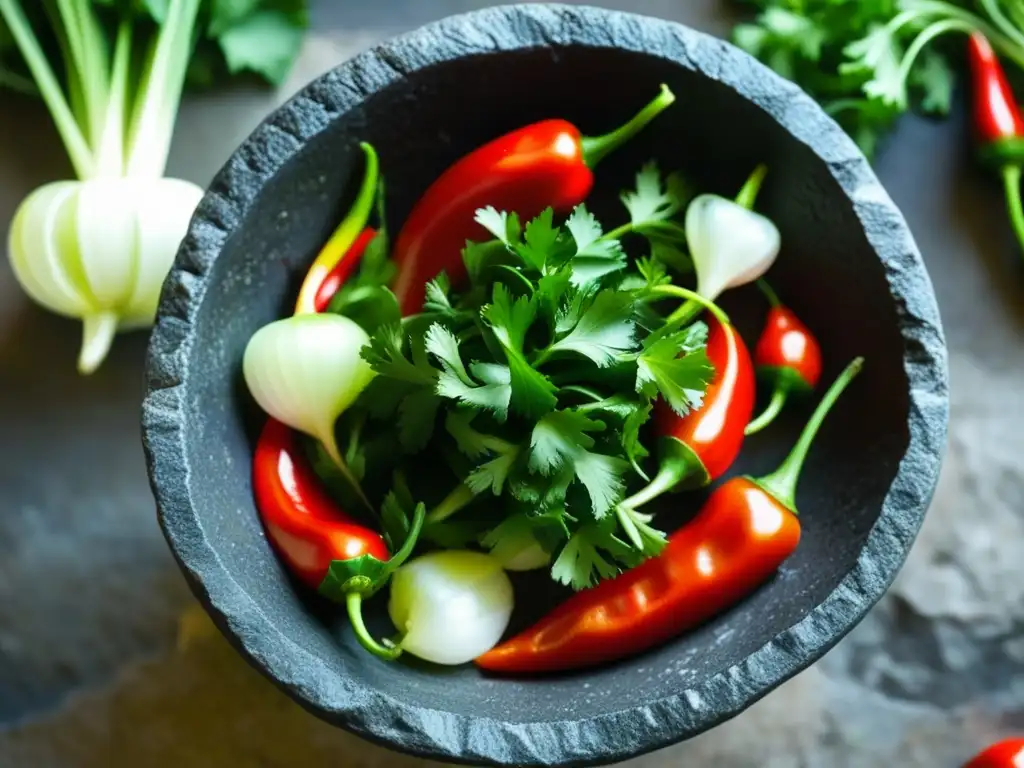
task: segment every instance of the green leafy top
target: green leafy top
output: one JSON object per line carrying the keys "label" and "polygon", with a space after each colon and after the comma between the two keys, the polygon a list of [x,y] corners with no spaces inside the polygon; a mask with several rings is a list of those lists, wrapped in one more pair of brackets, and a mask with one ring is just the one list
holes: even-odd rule
{"label": "green leafy top", "polygon": [[[648,478],[641,463],[651,455],[642,438],[656,398],[662,398],[680,415],[698,406],[713,372],[704,350],[707,333],[703,323],[653,335],[664,323],[656,309],[654,287],[670,281],[668,266],[659,259],[655,243],[672,242],[684,259],[680,218],[690,194],[676,175],[663,180],[656,166],[650,163],[637,175],[637,188],[622,195],[630,222],[609,233],[583,204],[560,223],[549,208],[527,222],[512,212],[482,207],[475,218],[495,239],[467,245],[463,253],[470,281],[455,292],[444,273],[428,283],[422,313],[398,320],[395,296],[381,286],[353,316],[372,336],[362,353],[378,375],[346,418],[373,420],[362,432],[395,431],[402,450],[392,459],[430,509],[423,535],[427,541],[462,544],[473,541],[498,551],[517,549],[531,536],[554,556],[553,578],[580,589],[658,552],[665,542],[662,534],[619,509],[628,491]],[[382,512],[394,528],[397,508],[412,509],[412,495],[392,489]],[[650,254],[630,264],[624,238],[639,235],[648,240]],[[357,290],[372,290],[374,265],[353,280]],[[332,310],[350,313],[352,298],[332,302]]]}
{"label": "green leafy top", "polygon": [[[869,157],[900,115],[912,108],[933,115],[948,114],[955,77],[949,59],[935,41],[952,32],[982,31],[1002,54],[1024,67],[1024,14],[1014,4],[985,0],[975,4],[961,0],[747,0],[758,12],[754,20],[735,27],[732,40],[783,76],[798,83],[813,96],[847,129]],[[999,6],[1010,6],[1006,14]],[[983,15],[973,12],[977,6]]]}

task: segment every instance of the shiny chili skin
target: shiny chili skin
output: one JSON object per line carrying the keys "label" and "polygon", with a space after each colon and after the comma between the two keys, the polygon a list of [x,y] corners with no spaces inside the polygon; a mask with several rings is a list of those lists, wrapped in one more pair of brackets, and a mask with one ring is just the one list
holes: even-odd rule
{"label": "shiny chili skin", "polygon": [[1024,738],[1010,738],[992,745],[971,759],[963,768],[1021,768],[1024,764]]}
{"label": "shiny chili skin", "polygon": [[654,117],[674,102],[675,97],[664,84],[658,96],[619,129],[599,137],[584,137],[577,126],[563,119],[543,120],[512,131],[468,153],[448,168],[426,191],[416,203],[396,238],[392,256],[399,270],[393,289],[404,315],[420,312],[426,283],[443,270],[456,286],[466,277],[462,253],[467,240],[480,241],[492,237],[474,221],[476,210],[488,206],[517,214],[524,223],[550,207],[557,213],[566,213],[586,199],[594,184],[593,169],[601,159],[638,133]]}
{"label": "shiny chili skin", "polygon": [[383,562],[389,559],[387,545],[379,534],[349,518],[328,495],[302,454],[294,430],[273,419],[268,419],[258,441],[253,464],[253,485],[257,508],[270,540],[292,572],[304,583],[314,589],[319,588],[326,576],[332,561],[353,559],[367,554]]}
{"label": "shiny chili skin", "polygon": [[689,448],[707,471],[707,481],[716,479],[728,470],[737,457],[744,439],[744,430],[751,418],[755,399],[755,380],[752,361],[746,345],[734,326],[723,322],[709,314],[707,320],[709,331],[706,352],[715,370],[713,379],[707,388],[702,406],[683,417],[677,416],[665,402],[659,400],[655,410],[655,433],[663,437],[674,438]]}
{"label": "shiny chili skin", "polygon": [[1004,140],[1024,137],[1024,120],[1000,62],[990,43],[982,33],[975,31],[969,36],[968,59],[972,82],[973,102],[973,122],[977,140],[983,145],[996,143]]}
{"label": "shiny chili skin", "polygon": [[853,361],[825,394],[789,455],[773,473],[758,479],[739,477],[730,479],[712,492],[696,517],[674,533],[661,553],[620,575],[574,595],[534,625],[475,660],[481,668],[498,672],[529,673],[576,669],[627,657],[655,646],[729,608],[769,578],[798,545],[802,533],[796,514],[795,490],[806,455],[826,415],[864,363],[860,358]]}
{"label": "shiny chili skin", "polygon": [[813,389],[820,379],[822,368],[822,358],[820,344],[811,332],[790,309],[783,306],[770,307],[765,326],[754,350],[754,362],[759,370],[772,369],[775,373],[790,372],[796,376],[797,380],[808,388]]}
{"label": "shiny chili skin", "polygon": [[359,234],[350,247],[324,279],[317,290],[314,301],[315,312],[322,312],[326,310],[331,300],[340,288],[358,266],[369,244],[378,233],[373,227],[367,227]]}
{"label": "shiny chili skin", "polygon": [[686,628],[696,626],[739,601],[767,579],[795,549],[801,537],[797,518],[782,504],[748,478],[732,478],[710,495],[697,517],[672,535],[663,553],[612,579],[572,596],[534,626],[475,660],[484,669],[503,672],[544,672],[585,667],[636,654],[668,640]]}
{"label": "shiny chili skin", "polygon": [[533,218],[550,206],[560,213],[567,212],[586,198],[595,182],[593,172],[584,162],[580,130],[565,120],[547,120],[521,128],[496,139],[463,157],[450,167],[431,185],[412,210],[395,242],[393,257],[398,267],[398,276],[393,288],[404,314],[413,314],[421,309],[424,297],[424,285],[443,269],[455,285],[465,278],[465,267],[461,254],[467,240],[480,241],[491,237],[474,219],[476,210],[488,204],[500,210],[516,211],[523,222]]}

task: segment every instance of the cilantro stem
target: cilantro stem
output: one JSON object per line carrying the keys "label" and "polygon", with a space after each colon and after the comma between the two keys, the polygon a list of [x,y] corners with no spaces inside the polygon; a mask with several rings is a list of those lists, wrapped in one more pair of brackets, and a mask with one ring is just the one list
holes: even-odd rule
{"label": "cilantro stem", "polygon": [[670,221],[658,220],[640,222],[629,222],[618,227],[601,236],[599,241],[621,240],[623,236],[630,233],[641,234],[661,230],[667,233],[677,234],[685,238],[685,230],[677,224]]}
{"label": "cilantro stem", "polygon": [[1004,165],[1002,172],[1007,207],[1011,222],[1020,245],[1024,250],[1024,205],[1022,205],[1021,191],[1022,169],[1020,165]]}
{"label": "cilantro stem", "polygon": [[665,324],[671,326],[681,325],[689,319],[692,314],[696,314],[694,310],[701,307],[711,312],[722,325],[730,324],[729,316],[714,303],[694,291],[674,285],[661,285],[650,288],[651,293],[679,298],[688,299],[683,305],[670,315]]}
{"label": "cilantro stem", "polygon": [[426,517],[426,524],[435,524],[443,521],[460,510],[473,501],[476,495],[465,483],[461,483],[444,498]]}
{"label": "cilantro stem", "polygon": [[346,608],[350,622],[357,639],[364,649],[386,661],[392,661],[398,658],[402,652],[398,646],[386,647],[375,640],[370,633],[365,625],[362,614],[362,608],[363,594],[358,591],[349,591],[346,596]]}
{"label": "cilantro stem", "polygon": [[912,68],[917,58],[926,47],[930,43],[936,38],[950,32],[961,31],[969,34],[977,29],[975,25],[962,19],[952,18],[934,23],[921,32],[913,41],[908,48],[900,65],[899,76],[900,82],[905,84],[910,74]]}
{"label": "cilantro stem", "polygon": [[864,360],[859,356],[853,360],[833,383],[820,402],[804,428],[795,446],[780,466],[772,473],[753,481],[796,515],[795,493],[800,473],[809,450],[825,418],[842,393],[861,370]]}
{"label": "cilantro stem", "polygon": [[1013,60],[1024,69],[1024,47],[1018,45],[994,26],[975,14],[967,10],[956,6],[942,0],[907,0],[907,13],[916,12],[920,16],[932,15],[944,17],[948,20],[961,20],[966,26],[962,28],[968,31],[978,30],[983,33],[1000,53]]}
{"label": "cilantro stem", "polygon": [[584,164],[592,169],[609,154],[634,137],[657,116],[675,101],[675,96],[666,84],[662,84],[658,95],[629,121],[612,132],[596,137],[582,137],[581,142]]}
{"label": "cilantro stem", "polygon": [[1024,47],[1024,36],[1001,10],[998,0],[979,0],[981,6],[989,16],[994,24],[1005,34],[1019,46]]}
{"label": "cilantro stem", "polygon": [[77,176],[82,179],[91,178],[94,168],[94,160],[89,146],[63,94],[59,82],[48,61],[17,0],[0,0],[0,15],[6,23],[39,89],[61,138]]}

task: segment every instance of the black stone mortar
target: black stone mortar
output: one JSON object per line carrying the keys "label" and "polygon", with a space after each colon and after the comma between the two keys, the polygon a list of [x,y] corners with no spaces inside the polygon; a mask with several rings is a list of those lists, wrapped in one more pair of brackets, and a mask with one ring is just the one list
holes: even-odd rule
{"label": "black stone mortar", "polygon": [[[820,657],[853,627],[891,584],[913,541],[934,491],[948,424],[946,350],[931,283],[906,223],[851,140],[802,92],[729,44],[673,23],[605,10],[554,5],[518,5],[453,17],[378,46],[319,78],[267,119],[219,172],[195,217],[165,286],[149,353],[143,427],[150,475],[165,535],[193,590],[244,657],[313,714],[369,739],[412,754],[476,765],[594,765],[615,762],[684,740],[731,718]],[[592,207],[610,227],[624,216],[615,196],[651,156],[664,168],[681,169],[703,189],[731,196],[758,161],[771,169],[758,206],[779,224],[785,246],[771,277],[787,302],[818,333],[826,354],[825,384],[855,355],[867,356],[866,368],[826,423],[805,470],[799,494],[804,540],[775,578],[738,606],[702,627],[638,658],[587,672],[537,679],[489,679],[470,666],[449,670],[414,662],[383,663],[359,648],[339,608],[305,592],[290,579],[265,540],[250,494],[251,454],[261,417],[244,392],[240,371],[244,346],[256,328],[288,312],[304,271],[351,201],[364,139],[377,146],[388,183],[388,221],[395,232],[416,198],[445,167],[470,149],[512,128],[549,116],[569,118],[591,136],[614,128],[646,102],[665,81],[679,100],[636,140],[601,163]],[[792,408],[780,425],[748,441],[735,471],[759,473],[772,469],[792,444],[812,403]],[[562,595],[536,576],[518,583],[518,625],[533,619]],[[735,291],[725,301],[751,344],[765,308],[752,292]],[[702,496],[674,496],[659,519],[669,529],[697,510]],[[389,630],[383,597],[368,605],[370,629]]]}

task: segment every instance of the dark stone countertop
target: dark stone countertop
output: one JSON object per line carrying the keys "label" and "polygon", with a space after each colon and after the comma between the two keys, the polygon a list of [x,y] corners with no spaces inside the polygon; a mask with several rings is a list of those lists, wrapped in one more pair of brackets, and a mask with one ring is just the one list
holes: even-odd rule
{"label": "dark stone countertop", "polygon": [[[194,604],[157,528],[138,439],[144,335],[122,338],[99,375],[81,380],[73,370],[79,332],[76,324],[44,314],[23,297],[3,259],[0,272],[0,509],[0,766],[232,766],[337,764],[342,753],[348,766],[429,764],[373,748],[306,715],[245,665],[191,608]],[[875,164],[881,179],[908,218],[935,283],[950,348],[952,405],[949,449],[935,502],[906,567],[887,597],[833,653],[740,717],[687,744],[637,760],[632,766],[711,765],[721,768],[822,766],[860,768],[886,765],[955,766],[983,744],[1024,725],[1024,417],[1024,387],[1024,269],[1002,209],[1001,188],[971,162],[961,100],[954,118],[942,124],[907,118]],[[276,96],[254,89],[188,100],[182,112],[169,172],[204,183],[270,108],[318,73],[379,39],[444,15],[487,5],[474,0],[378,0],[372,3],[349,3],[315,2],[314,29],[289,84]],[[8,222],[17,204],[34,186],[67,173],[55,134],[38,106],[4,96],[0,111],[0,221]],[[725,0],[620,0],[601,4],[674,19],[717,34],[726,34]]]}

